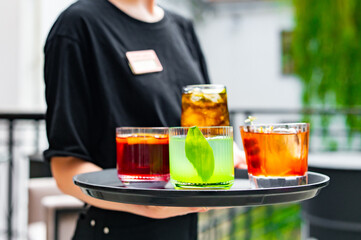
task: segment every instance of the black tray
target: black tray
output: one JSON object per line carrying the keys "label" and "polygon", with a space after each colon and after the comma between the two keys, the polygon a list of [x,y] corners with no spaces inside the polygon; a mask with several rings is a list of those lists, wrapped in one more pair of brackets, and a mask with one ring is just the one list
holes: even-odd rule
{"label": "black tray", "polygon": [[271,188],[263,189],[251,189],[246,170],[237,170],[235,175],[236,177],[235,182],[231,189],[227,190],[176,190],[169,184],[163,189],[131,188],[125,187],[117,177],[116,169],[109,169],[102,171],[82,174],[74,176],[74,183],[80,187],[84,193],[92,197],[109,201],[145,205],[168,206],[219,207],[240,206],[251,206],[275,204],[296,202],[309,199],[315,197],[323,187],[327,186],[329,182],[329,177],[322,174],[312,172],[308,172],[308,184],[299,186]]}

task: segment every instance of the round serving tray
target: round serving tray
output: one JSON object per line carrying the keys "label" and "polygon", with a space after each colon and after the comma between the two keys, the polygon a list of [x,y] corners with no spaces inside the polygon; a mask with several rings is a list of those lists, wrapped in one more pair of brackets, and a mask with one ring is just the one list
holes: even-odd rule
{"label": "round serving tray", "polygon": [[213,207],[251,206],[275,204],[296,202],[313,198],[317,195],[322,188],[328,185],[330,178],[325,175],[313,172],[308,172],[308,184],[299,186],[258,189],[251,189],[246,170],[236,170],[235,178],[235,182],[231,189],[227,190],[176,190],[169,184],[163,189],[137,188],[129,188],[123,185],[117,176],[116,169],[108,169],[100,171],[82,174],[74,176],[74,183],[80,187],[84,193],[92,197],[108,201],[143,205],[172,206]]}

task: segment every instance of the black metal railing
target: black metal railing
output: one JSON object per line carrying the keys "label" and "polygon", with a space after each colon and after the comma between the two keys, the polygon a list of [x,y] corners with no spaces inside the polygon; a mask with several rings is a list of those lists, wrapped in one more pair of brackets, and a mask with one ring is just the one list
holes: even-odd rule
{"label": "black metal railing", "polygon": [[30,120],[34,121],[35,128],[37,139],[35,139],[35,145],[37,150],[39,151],[39,129],[40,121],[44,119],[44,114],[40,113],[0,113],[0,120],[5,120],[7,123],[7,133],[8,137],[7,142],[7,153],[8,173],[8,178],[7,201],[7,220],[6,235],[8,240],[11,240],[14,235],[14,232],[12,224],[13,216],[13,179],[14,157],[14,144],[15,146],[14,134],[15,126],[16,122],[26,120]]}

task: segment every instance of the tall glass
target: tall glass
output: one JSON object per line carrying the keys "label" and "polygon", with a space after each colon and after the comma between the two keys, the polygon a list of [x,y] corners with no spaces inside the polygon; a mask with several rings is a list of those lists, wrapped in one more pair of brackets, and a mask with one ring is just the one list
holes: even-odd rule
{"label": "tall glass", "polygon": [[229,115],[227,103],[227,95],[225,86],[221,85],[210,85],[189,85],[184,87],[182,97],[182,103],[181,126],[187,127],[196,126],[229,126]]}
{"label": "tall glass", "polygon": [[150,187],[159,188],[164,187],[169,180],[170,176],[169,171],[169,143],[168,128],[149,128],[127,127],[121,127],[116,129],[117,164],[117,170],[119,179],[126,185],[132,187]]}
{"label": "tall glass", "polygon": [[248,167],[248,173],[252,188],[257,188],[278,187],[300,185],[307,183],[308,155],[309,143],[309,123],[286,123],[284,124],[261,124],[245,126],[241,126],[240,129]]}
{"label": "tall glass", "polygon": [[[199,127],[197,131],[200,131],[198,135],[194,134],[189,139],[189,133],[194,129],[186,127],[169,128],[170,168],[171,181],[176,189],[189,188],[221,188],[225,189],[229,188],[233,185],[234,179],[233,152],[233,127]],[[200,137],[204,139],[199,139]]]}

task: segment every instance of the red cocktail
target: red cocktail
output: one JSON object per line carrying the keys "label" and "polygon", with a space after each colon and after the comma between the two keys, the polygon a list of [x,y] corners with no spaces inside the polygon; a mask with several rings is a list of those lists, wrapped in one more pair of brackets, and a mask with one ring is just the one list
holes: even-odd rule
{"label": "red cocktail", "polygon": [[116,145],[117,143],[117,163],[118,177],[124,184],[135,187],[163,187],[169,180],[169,147],[168,128],[117,128]]}

